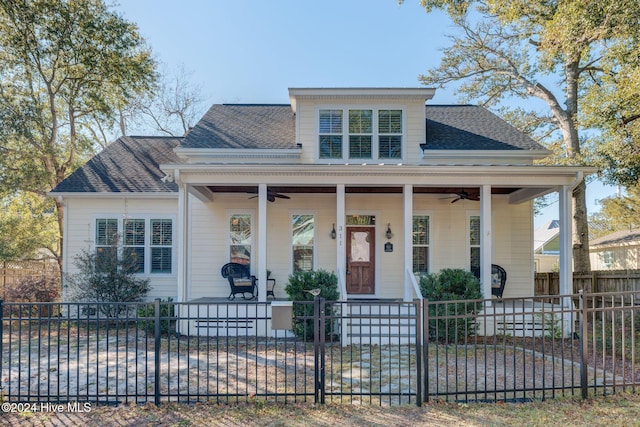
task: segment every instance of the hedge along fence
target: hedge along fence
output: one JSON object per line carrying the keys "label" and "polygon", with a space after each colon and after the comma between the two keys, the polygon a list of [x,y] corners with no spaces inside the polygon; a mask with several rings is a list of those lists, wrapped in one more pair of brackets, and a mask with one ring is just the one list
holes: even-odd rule
{"label": "hedge along fence", "polygon": [[[573,273],[573,293],[577,293],[581,290],[592,293],[615,292],[640,291],[640,270],[604,270],[584,273],[576,272]],[[555,295],[559,294],[559,272],[553,272],[549,273],[535,273],[535,295]]]}
{"label": "hedge along fence", "polygon": [[6,288],[16,285],[24,279],[28,279],[49,278],[53,280],[59,281],[60,274],[57,262],[55,260],[46,259],[42,260],[18,261],[0,261],[0,296],[3,300],[7,300],[6,295]]}

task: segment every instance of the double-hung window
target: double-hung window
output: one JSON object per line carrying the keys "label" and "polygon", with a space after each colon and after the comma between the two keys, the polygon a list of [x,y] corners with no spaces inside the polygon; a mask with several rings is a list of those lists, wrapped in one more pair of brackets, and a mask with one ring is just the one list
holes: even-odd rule
{"label": "double-hung window", "polygon": [[318,125],[319,137],[319,159],[336,159],[363,161],[373,161],[393,159],[402,159],[403,153],[402,145],[404,132],[403,113],[401,109],[332,108],[332,109],[319,109],[319,121]]}
{"label": "double-hung window", "polygon": [[398,159],[402,158],[402,110],[378,110],[378,157],[381,159]]}
{"label": "double-hung window", "polygon": [[469,247],[469,261],[470,271],[479,278],[480,276],[480,239],[481,235],[480,230],[480,216],[474,215],[469,216],[469,239],[468,243]]}
{"label": "double-hung window", "polygon": [[328,109],[324,110],[320,110],[319,119],[319,157],[322,159],[338,159],[342,158],[342,139],[343,133],[342,118],[343,110],[333,109]]}
{"label": "double-hung window", "polygon": [[124,226],[123,253],[125,258],[133,258],[136,266],[134,273],[144,273],[145,267],[145,219],[124,219]]}
{"label": "double-hung window", "polygon": [[115,260],[119,257],[133,260],[135,273],[144,274],[171,274],[173,270],[173,220],[168,218],[138,218],[132,217],[121,220],[113,218],[98,218],[95,222],[95,238],[96,268],[102,272],[116,267]]}
{"label": "double-hung window", "polygon": [[423,215],[413,216],[413,272],[416,274],[429,274],[429,248],[430,244],[429,221],[429,216]]}
{"label": "double-hung window", "polygon": [[292,266],[293,272],[302,271],[312,271],[314,268],[314,252],[315,230],[315,220],[314,215],[308,214],[294,214],[292,217]]}
{"label": "double-hung window", "polygon": [[95,249],[96,253],[95,266],[98,271],[107,271],[115,266],[115,260],[117,256],[118,228],[118,219],[97,219],[95,227]]}
{"label": "double-hung window", "polygon": [[230,248],[230,261],[233,262],[246,265],[250,265],[251,261],[252,237],[252,233],[251,214],[231,214],[229,222]]}
{"label": "double-hung window", "polygon": [[172,264],[173,224],[170,219],[150,219],[151,239],[150,243],[151,255],[151,264],[150,269],[151,273],[171,273]]}
{"label": "double-hung window", "polygon": [[371,159],[372,157],[373,120],[373,110],[349,110],[349,159]]}

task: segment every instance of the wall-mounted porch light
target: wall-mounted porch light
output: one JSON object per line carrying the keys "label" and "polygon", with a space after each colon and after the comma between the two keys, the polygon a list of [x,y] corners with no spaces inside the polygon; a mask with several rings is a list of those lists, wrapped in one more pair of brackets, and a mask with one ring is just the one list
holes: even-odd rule
{"label": "wall-mounted porch light", "polygon": [[336,239],[336,235],[335,224],[333,224],[332,231],[330,233],[330,237],[335,240]]}
{"label": "wall-mounted porch light", "polygon": [[390,228],[390,223],[387,224],[387,229],[385,233],[385,235],[387,239],[391,239],[393,236],[393,234]]}

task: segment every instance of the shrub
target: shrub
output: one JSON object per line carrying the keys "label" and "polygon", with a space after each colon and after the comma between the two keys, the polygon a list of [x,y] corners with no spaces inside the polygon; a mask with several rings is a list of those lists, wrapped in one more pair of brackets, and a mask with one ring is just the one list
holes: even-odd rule
{"label": "shrub", "polygon": [[[167,335],[175,332],[175,319],[173,319],[175,312],[175,308],[172,297],[167,299],[160,301],[160,333],[163,335]],[[148,303],[138,308],[138,317],[143,319],[138,319],[138,325],[140,329],[145,330],[147,334],[154,335],[155,333],[155,323],[153,319],[155,316],[155,303]]]}
{"label": "shrub", "polygon": [[52,302],[58,299],[60,295],[60,285],[58,279],[51,277],[42,276],[38,277],[30,277],[24,278],[15,283],[6,286],[5,291],[5,295],[7,302]]}
{"label": "shrub", "polygon": [[[475,334],[477,327],[475,316],[479,307],[475,301],[463,302],[453,302],[463,300],[478,300],[482,298],[479,281],[472,273],[461,269],[444,269],[439,272],[423,276],[420,280],[420,287],[423,297],[431,301],[452,301],[444,304],[430,304],[428,314],[430,318],[429,323],[429,338],[447,342],[457,342]],[[446,316],[463,316],[459,318],[446,319]]]}
{"label": "shrub", "polygon": [[114,304],[100,304],[98,308],[105,315],[109,317],[115,317],[127,311],[128,307],[116,303],[138,302],[143,300],[150,290],[149,279],[144,279],[136,276],[135,273],[138,266],[138,260],[134,252],[127,256],[118,256],[118,239],[113,239],[112,245],[104,250],[99,258],[96,253],[86,249],[75,257],[74,265],[78,268],[79,272],[68,276],[65,285],[69,291],[69,296],[72,300],[84,302],[111,303]]}
{"label": "shrub", "polygon": [[[337,277],[335,273],[324,270],[318,270],[316,271],[296,272],[289,276],[289,280],[285,289],[289,296],[289,300],[294,301],[313,301],[314,297],[311,293],[305,292],[313,289],[320,289],[320,293],[319,297],[329,300],[335,301],[339,298],[338,283]],[[314,336],[314,322],[312,318],[314,315],[314,304],[294,304],[294,317],[298,319],[294,324],[294,332],[297,336],[307,340],[312,340]],[[326,337],[330,338],[332,334],[332,322],[328,321],[325,328]],[[325,306],[325,315],[330,316],[334,313],[333,307],[330,303]]]}
{"label": "shrub", "polygon": [[[5,291],[5,297],[7,302],[22,302],[26,303],[35,302],[52,302],[57,300],[60,295],[60,286],[59,281],[56,277],[38,276],[27,277],[6,286]],[[50,310],[50,306],[32,306],[30,310],[32,316],[47,317],[55,313]],[[28,315],[29,308],[23,305],[22,310],[24,315]]]}

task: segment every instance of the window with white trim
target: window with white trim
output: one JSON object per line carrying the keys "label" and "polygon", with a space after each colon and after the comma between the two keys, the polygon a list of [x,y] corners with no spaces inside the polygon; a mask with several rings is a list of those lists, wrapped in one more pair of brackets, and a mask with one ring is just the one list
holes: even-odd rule
{"label": "window with white trim", "polygon": [[118,241],[118,219],[97,219],[95,226],[95,253],[96,255],[95,266],[98,271],[107,271],[113,263],[112,260],[117,254],[117,248],[113,246],[116,245]]}
{"label": "window with white trim", "polygon": [[412,234],[413,254],[413,272],[416,274],[429,274],[429,250],[430,244],[429,221],[429,216],[425,215],[417,215],[413,217],[413,230]]}
{"label": "window with white trim", "polygon": [[292,217],[292,268],[293,272],[302,271],[311,271],[314,269],[315,239],[315,217],[311,214],[294,214]]}
{"label": "window with white trim", "polygon": [[[334,108],[332,109],[320,109],[318,126],[319,138],[319,159],[339,159],[363,161],[369,160],[373,161],[389,159],[402,159],[403,153],[402,147],[404,134],[403,115],[403,109],[362,109]],[[344,128],[344,118],[346,118],[346,132]]]}
{"label": "window with white trim", "polygon": [[233,262],[246,265],[251,265],[252,233],[251,214],[231,214],[229,221],[229,237],[230,247],[229,252],[230,262]]}
{"label": "window with white trim", "polygon": [[173,219],[152,217],[142,218],[129,217],[122,220],[111,218],[98,218],[95,222],[95,237],[96,265],[98,269],[105,270],[112,267],[114,256],[135,257],[136,263],[135,273],[144,274],[171,274],[173,270],[174,232],[173,227]]}
{"label": "window with white trim", "polygon": [[137,267],[134,273],[144,273],[145,267],[145,219],[124,219],[123,255],[127,258],[134,257],[136,261]]}
{"label": "window with white trim", "polygon": [[402,159],[402,110],[378,110],[378,159]]}
{"label": "window with white trim", "polygon": [[319,115],[319,157],[322,159],[338,159],[342,158],[342,136],[343,132],[342,127],[342,110],[330,109],[325,110],[320,110]]}
{"label": "window with white trim", "polygon": [[469,218],[469,242],[468,240],[469,248],[469,263],[470,271],[479,278],[480,274],[480,239],[481,235],[480,230],[480,216],[472,215]]}
{"label": "window with white trim", "polygon": [[150,219],[151,237],[150,245],[151,253],[151,264],[150,269],[151,273],[171,273],[172,265],[173,228],[173,222],[168,219]]}
{"label": "window with white trim", "polygon": [[600,254],[602,265],[604,267],[609,269],[613,267],[614,261],[614,255],[613,251],[609,250],[605,250],[607,251],[602,251]]}

